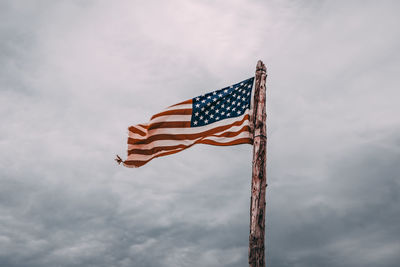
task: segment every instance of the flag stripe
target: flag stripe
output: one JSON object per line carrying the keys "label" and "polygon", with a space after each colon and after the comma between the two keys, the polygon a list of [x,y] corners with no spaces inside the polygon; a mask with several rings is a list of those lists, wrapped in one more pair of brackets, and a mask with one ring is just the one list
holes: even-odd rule
{"label": "flag stripe", "polygon": [[164,111],[172,110],[181,109],[190,109],[192,108],[192,104],[191,103],[189,104],[182,104],[171,106],[163,110]]}
{"label": "flag stripe", "polygon": [[[248,120],[248,115],[246,115],[242,120],[242,121],[235,122],[235,121],[230,124],[231,125],[219,126],[224,128],[225,129],[221,129],[221,133],[225,132],[226,131],[236,131],[245,125],[249,125],[249,121],[245,119],[247,118]],[[204,130],[206,131],[195,132],[192,134],[184,134],[182,140],[185,139],[191,140],[188,138],[194,134],[203,133],[209,130],[213,130],[215,128],[210,128],[209,126],[205,127],[199,127],[198,126],[199,130]],[[174,132],[174,130],[176,134],[180,134],[182,129],[187,131],[187,128],[167,128],[162,130],[167,133],[165,134],[170,134]],[[146,145],[144,144],[135,144],[137,143],[133,141],[135,139],[133,138],[129,138],[128,136],[128,145],[129,149],[133,148],[132,146],[136,145],[140,146],[141,145]],[[156,135],[157,135],[157,132],[152,132],[154,133],[150,136],[146,136],[146,138],[144,139],[140,139],[137,141],[146,140],[147,138],[151,138]],[[135,135],[136,138],[139,135]],[[156,139],[152,142],[157,141]],[[193,139],[197,138],[196,136],[195,138],[191,138]],[[170,132],[167,131],[170,130]]]}
{"label": "flag stripe", "polygon": [[126,160],[123,162],[124,166],[132,168],[136,168],[142,166],[154,158],[162,156],[164,156],[176,153],[182,150],[183,149],[176,149],[178,150],[170,151],[169,151],[155,155],[152,157],[146,160]]}
{"label": "flag stripe", "polygon": [[[202,132],[198,132],[191,134],[186,134],[184,133],[180,135],[184,138],[180,139],[195,139],[197,138],[199,134],[207,133],[207,135],[211,135],[217,133],[222,133],[227,131],[231,131],[234,132],[239,130],[244,126],[249,126],[249,122],[245,120],[240,124],[239,125],[239,121],[237,125],[230,125],[217,127],[217,131],[213,128],[209,130]],[[166,133],[167,134],[154,134],[149,137],[152,141],[161,140],[159,137],[167,136],[174,133],[174,130],[176,133],[176,128],[172,128],[168,129],[164,129]],[[136,137],[140,136],[136,134],[131,134],[132,137],[128,138],[128,144],[133,145],[142,143],[145,144],[144,140],[148,139],[146,138],[140,138],[142,139],[136,138],[131,138]],[[171,140],[175,140],[177,138],[175,138]],[[185,138],[186,136],[189,138]],[[167,131],[170,130],[169,132]]]}
{"label": "flag stripe", "polygon": [[216,145],[227,145],[238,144],[243,141],[249,142],[250,139],[246,133],[242,133],[238,135],[238,136],[230,138],[222,138],[225,140],[218,140],[218,138],[209,138],[202,140],[202,138],[200,138],[194,142],[192,142],[188,143],[185,147],[179,147],[169,151],[160,151],[153,154],[148,155],[142,154],[132,154],[128,156],[127,161],[131,160],[146,161],[150,160],[155,157],[163,154],[166,152],[172,152],[171,154],[185,149],[197,143],[211,144]]}
{"label": "flag stripe", "polygon": [[186,100],[182,102],[175,104],[169,107],[175,107],[176,106],[188,104],[192,104],[192,99],[188,99],[190,100]]}
{"label": "flag stripe", "polygon": [[189,123],[191,119],[191,115],[169,115],[167,116],[163,116],[157,117],[151,120],[150,121],[150,125],[155,124],[153,123],[164,122],[172,122],[189,121]]}
{"label": "flag stripe", "polygon": [[130,126],[128,129],[130,134],[131,133],[137,134],[144,137],[147,135],[146,131],[142,131],[137,125],[133,126]]}
{"label": "flag stripe", "polygon": [[[169,146],[174,145],[183,144],[187,145],[192,143],[201,138],[200,136],[199,138],[198,138],[191,140],[186,139],[176,140],[156,140],[149,144],[138,144],[140,145],[132,144],[128,144],[128,151],[134,149],[150,149],[154,147],[163,146]],[[249,134],[245,137],[249,137],[251,133],[247,133]]]}
{"label": "flag stripe", "polygon": [[204,138],[203,139],[203,140],[207,140],[214,141],[220,143],[224,143],[228,142],[228,139],[235,139],[246,138],[250,138],[250,133],[247,131],[243,131],[238,134],[239,135],[230,136],[230,134],[226,134],[226,137],[225,135],[221,136],[211,136]]}
{"label": "flag stripe", "polygon": [[169,110],[161,112],[152,116],[151,119],[151,120],[158,117],[162,116],[171,115],[191,115],[192,113],[192,109],[178,109],[174,110]]}
{"label": "flag stripe", "polygon": [[139,167],[145,164],[154,158],[176,153],[186,149],[197,143],[221,146],[227,146],[246,143],[252,144],[253,140],[250,125],[251,92],[254,81],[254,77],[236,84],[172,105],[160,112],[153,115],[148,123],[135,125],[128,128],[128,158],[123,162],[126,167]]}
{"label": "flag stripe", "polygon": [[191,134],[187,134],[185,133],[181,134],[177,134],[178,131],[175,130],[169,134],[154,134],[150,136],[146,136],[146,138],[134,138],[128,137],[128,144],[148,144],[156,140],[180,140],[185,139],[192,140],[202,136],[206,136],[220,132],[222,132],[235,126],[239,126],[248,121],[249,116],[247,114],[241,121],[237,121],[229,125],[226,125],[217,127],[204,131]]}
{"label": "flag stripe", "polygon": [[[234,118],[225,119],[205,126],[196,127],[178,128],[166,128],[154,129],[148,130],[146,135],[140,134],[140,136],[135,135],[135,133],[134,129],[129,133],[129,137],[139,139],[144,139],[156,134],[168,134],[172,133],[189,134],[193,134],[201,132],[205,132],[210,129],[213,129],[217,127],[222,126],[229,125],[236,122],[237,121],[243,121],[243,118],[248,119],[249,119],[249,112],[247,109],[246,112],[242,115],[238,117]],[[131,130],[131,128],[128,129]]]}
{"label": "flag stripe", "polygon": [[[182,144],[171,146],[154,146],[150,148],[147,149],[142,145],[135,144],[130,146],[129,145],[130,149],[128,151],[128,155],[133,154],[140,154],[149,155],[156,152],[163,150],[161,149],[168,150],[174,149],[180,146],[181,148]],[[242,133],[243,132],[250,132],[250,126],[246,125],[242,127],[237,131],[229,131],[216,135],[213,136],[215,137],[219,137],[219,138],[223,137],[227,138],[234,137]],[[206,135],[200,135],[196,137],[198,138],[194,138],[191,140],[197,140]],[[161,139],[164,140],[172,140],[168,138],[164,138],[166,139]],[[173,139],[176,140],[179,144],[179,140]],[[184,140],[185,139],[180,139],[180,140]]]}
{"label": "flag stripe", "polygon": [[198,143],[213,145],[220,146],[227,146],[241,144],[253,144],[253,140],[250,138],[239,138],[241,139],[236,139],[236,140],[224,143],[219,142],[212,140],[205,139]]}
{"label": "flag stripe", "polygon": [[188,145],[180,144],[179,145],[169,146],[159,146],[148,149],[134,149],[128,150],[128,155],[134,154],[149,155],[156,153],[160,151],[164,151],[175,150],[179,148],[186,148],[187,146]]}
{"label": "flag stripe", "polygon": [[160,128],[183,128],[190,127],[190,120],[188,121],[179,121],[161,122],[153,123],[148,125],[147,128],[149,130]]}
{"label": "flag stripe", "polygon": [[[159,144],[154,148],[162,147],[166,147],[167,149],[165,151],[173,150],[179,148],[185,149],[197,143],[205,143],[210,142],[224,144],[239,139],[251,139],[250,134],[247,132],[242,132],[236,136],[230,137],[225,137],[203,138],[199,138],[196,140],[189,141],[185,140],[182,140],[174,142],[169,142],[171,143],[160,141]],[[140,153],[136,153],[132,154],[128,154],[128,160],[131,159],[136,159],[139,157],[147,155],[147,156],[152,154],[145,153],[139,154]],[[156,154],[160,152],[161,150],[154,149]]]}

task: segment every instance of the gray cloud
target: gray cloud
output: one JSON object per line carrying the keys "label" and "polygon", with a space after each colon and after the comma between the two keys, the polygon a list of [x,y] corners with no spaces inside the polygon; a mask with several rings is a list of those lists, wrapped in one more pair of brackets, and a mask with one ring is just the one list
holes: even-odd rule
{"label": "gray cloud", "polygon": [[[288,205],[284,210],[271,208],[270,216],[271,224],[271,249],[275,248],[278,255],[274,264],[279,265],[280,260],[286,260],[288,265],[309,266],[338,266],[344,263],[353,266],[373,266],[380,264],[387,266],[395,266],[399,259],[399,245],[397,237],[400,230],[397,224],[393,220],[399,216],[400,210],[397,204],[399,200],[399,185],[398,168],[399,154],[397,142],[390,137],[379,142],[345,151],[332,162],[328,164],[330,172],[319,181],[308,181],[307,177],[301,177],[296,188],[290,189],[280,186],[275,192],[271,191],[271,202],[277,201],[277,207]],[[287,220],[287,229],[280,229],[286,233],[275,232],[273,226]],[[286,249],[279,251],[279,247],[273,246],[274,242],[287,245]],[[292,200],[301,204],[291,205]]]}
{"label": "gray cloud", "polygon": [[394,1],[381,2],[355,1],[344,4],[322,1],[175,1],[120,2],[111,5],[106,1],[1,1],[0,48],[0,175],[0,265],[5,267],[36,266],[245,266],[247,262],[251,159],[251,146],[224,147],[196,146],[177,154],[153,161],[139,169],[127,169],[116,166],[112,159],[116,152],[124,156],[126,128],[131,124],[143,122],[164,107],[252,76],[258,59],[263,59],[268,68],[268,181],[267,246],[268,266],[396,266],[400,260],[399,227],[399,119],[397,70],[400,64],[397,48],[400,42],[397,15],[398,3]]}

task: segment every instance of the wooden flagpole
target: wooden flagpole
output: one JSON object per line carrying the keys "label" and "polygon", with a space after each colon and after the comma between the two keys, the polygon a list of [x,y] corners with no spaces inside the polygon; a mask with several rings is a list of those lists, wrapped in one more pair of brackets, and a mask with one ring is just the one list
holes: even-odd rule
{"label": "wooden flagpole", "polygon": [[265,234],[265,205],[266,207],[265,196],[267,183],[266,182],[266,144],[267,140],[266,133],[266,77],[267,75],[265,66],[260,59],[257,64],[255,76],[255,83],[253,116],[252,120],[253,126],[253,139],[254,137],[253,148],[252,177],[250,215],[249,253],[249,267],[265,267],[265,244],[264,240]]}

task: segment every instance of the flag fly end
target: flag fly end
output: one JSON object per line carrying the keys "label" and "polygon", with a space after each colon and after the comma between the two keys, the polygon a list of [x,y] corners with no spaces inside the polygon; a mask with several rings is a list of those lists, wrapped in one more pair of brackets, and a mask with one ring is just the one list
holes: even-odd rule
{"label": "flag fly end", "polygon": [[116,155],[116,158],[114,159],[118,164],[119,166],[123,161],[119,155]]}

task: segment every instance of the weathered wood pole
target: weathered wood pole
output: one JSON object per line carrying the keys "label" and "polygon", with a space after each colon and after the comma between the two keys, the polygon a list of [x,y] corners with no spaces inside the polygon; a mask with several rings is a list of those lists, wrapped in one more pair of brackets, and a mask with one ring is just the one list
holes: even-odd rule
{"label": "weathered wood pole", "polygon": [[265,196],[267,183],[266,182],[266,144],[267,140],[266,133],[266,68],[262,61],[259,60],[256,67],[255,80],[254,105],[252,118],[254,139],[253,148],[252,177],[250,215],[249,253],[249,267],[265,267],[265,244],[264,240],[265,234],[265,205],[266,207]]}

